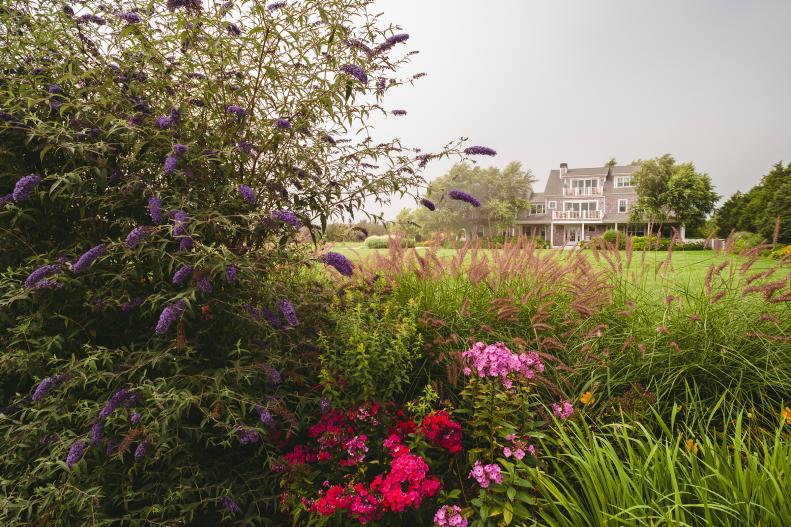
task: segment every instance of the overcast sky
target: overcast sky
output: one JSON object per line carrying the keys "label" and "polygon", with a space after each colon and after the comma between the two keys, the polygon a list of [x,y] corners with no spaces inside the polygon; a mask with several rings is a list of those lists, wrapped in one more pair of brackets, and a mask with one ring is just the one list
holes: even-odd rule
{"label": "overcast sky", "polygon": [[[378,0],[388,20],[399,23],[411,36],[407,49],[421,50],[405,73],[428,72],[414,87],[393,91],[385,101],[390,109],[405,108],[409,116],[389,119],[376,127],[382,136],[399,136],[408,144],[429,150],[462,135],[499,151],[497,158],[483,158],[479,163],[501,167],[513,160],[519,161],[539,178],[538,188],[541,192],[549,170],[566,161],[570,167],[600,166],[613,156],[620,164],[668,153],[710,174],[720,194],[726,195],[753,187],[777,160],[791,161],[791,0]],[[429,164],[429,180],[444,174],[448,163]],[[392,219],[401,207],[415,204],[405,199],[382,210]]]}

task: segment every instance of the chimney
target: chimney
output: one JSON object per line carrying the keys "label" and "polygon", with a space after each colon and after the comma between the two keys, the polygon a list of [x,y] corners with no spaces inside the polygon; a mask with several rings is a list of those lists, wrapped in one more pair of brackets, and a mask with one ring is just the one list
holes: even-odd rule
{"label": "chimney", "polygon": [[561,163],[560,166],[560,175],[561,177],[565,177],[567,174],[568,167],[567,163]]}

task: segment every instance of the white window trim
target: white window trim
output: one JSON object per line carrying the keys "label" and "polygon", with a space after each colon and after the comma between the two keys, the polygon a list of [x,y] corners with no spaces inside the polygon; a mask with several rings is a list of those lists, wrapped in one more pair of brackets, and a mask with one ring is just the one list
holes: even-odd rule
{"label": "white window trim", "polygon": [[[629,206],[628,199],[618,199],[618,213],[624,213],[628,212]],[[621,206],[622,202],[624,206],[623,209],[625,210],[621,210]]]}
{"label": "white window trim", "polygon": [[555,210],[557,207],[557,202],[553,200],[554,201],[548,201],[547,204],[547,209],[550,210]]}
{"label": "white window trim", "polygon": [[[584,203],[589,204],[593,203],[597,207],[593,210],[598,211],[599,209],[599,200],[587,200],[583,201],[568,201],[564,202],[564,206],[563,211],[574,211],[573,205],[578,204],[579,206],[578,211],[582,210],[580,206]],[[565,205],[572,205],[570,209],[565,208]],[[588,211],[591,211],[590,207],[588,207]]]}

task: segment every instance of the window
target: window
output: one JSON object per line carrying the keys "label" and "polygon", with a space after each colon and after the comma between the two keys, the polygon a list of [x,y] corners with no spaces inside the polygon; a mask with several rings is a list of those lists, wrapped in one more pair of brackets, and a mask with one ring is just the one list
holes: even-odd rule
{"label": "window", "polygon": [[548,209],[555,209],[557,208],[557,204],[556,201],[548,201],[547,206]]}
{"label": "window", "polygon": [[571,188],[598,188],[598,179],[575,179],[571,181]]}
{"label": "window", "polygon": [[532,215],[539,214],[544,214],[545,212],[545,206],[542,202],[541,204],[529,204],[528,209],[528,214]]}
{"label": "window", "polygon": [[633,186],[632,181],[632,176],[617,176],[615,183],[616,188],[620,188],[631,187]]}
{"label": "window", "polygon": [[598,203],[595,201],[568,201],[564,203],[564,211],[583,212],[589,212],[598,210]]}
{"label": "window", "polygon": [[626,199],[619,199],[618,202],[618,212],[621,213],[626,213],[628,210],[628,200]]}

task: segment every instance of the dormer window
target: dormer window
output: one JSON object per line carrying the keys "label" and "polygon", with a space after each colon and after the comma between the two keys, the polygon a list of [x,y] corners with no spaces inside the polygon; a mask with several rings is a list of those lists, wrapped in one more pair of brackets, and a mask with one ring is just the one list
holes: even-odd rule
{"label": "dormer window", "polygon": [[617,176],[615,180],[615,188],[628,188],[633,186],[632,175],[626,176]]}
{"label": "dormer window", "polygon": [[557,202],[555,201],[548,201],[547,204],[547,208],[551,210],[553,210],[557,208]]}

